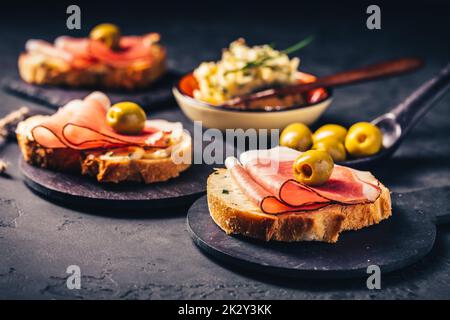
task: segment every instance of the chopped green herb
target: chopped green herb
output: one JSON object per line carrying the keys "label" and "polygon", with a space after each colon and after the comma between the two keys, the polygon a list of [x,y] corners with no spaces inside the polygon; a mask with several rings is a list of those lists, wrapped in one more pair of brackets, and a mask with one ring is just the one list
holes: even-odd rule
{"label": "chopped green herb", "polygon": [[224,194],[229,194],[229,191],[227,189],[223,189],[222,192]]}
{"label": "chopped green herb", "polygon": [[299,50],[300,50],[310,44],[314,38],[312,35],[308,37],[299,42],[288,48],[283,50],[282,52],[289,55],[290,54]]}
{"label": "chopped green herb", "polygon": [[[248,69],[255,68],[255,67],[264,66],[265,62],[274,58],[274,57],[267,56],[257,60],[246,63],[242,68],[237,69],[229,70],[225,72],[225,75],[236,72],[241,71],[248,71]],[[283,53],[288,55],[295,52],[300,50],[310,44],[314,38],[312,35],[308,37],[288,48],[281,51]],[[273,48],[273,44],[269,45],[269,46]]]}

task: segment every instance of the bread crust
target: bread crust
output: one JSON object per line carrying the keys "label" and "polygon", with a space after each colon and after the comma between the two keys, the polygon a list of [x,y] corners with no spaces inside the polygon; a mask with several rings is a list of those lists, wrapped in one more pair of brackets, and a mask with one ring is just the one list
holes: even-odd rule
{"label": "bread crust", "polygon": [[[51,149],[42,147],[33,140],[29,138],[25,132],[16,132],[19,147],[23,155],[25,161],[35,166],[58,171],[69,172],[76,172],[94,177],[100,182],[118,183],[128,181],[148,183],[161,182],[179,176],[180,173],[190,167],[190,163],[174,163],[171,157],[167,157],[156,159],[128,159],[120,158],[105,159],[101,158],[102,152],[97,152],[94,154],[87,152],[82,152],[68,148]],[[190,145],[186,149],[182,152],[191,152]],[[27,125],[18,125],[24,128]]]}
{"label": "bread crust", "polygon": [[180,172],[186,170],[191,165],[186,163],[176,164],[170,158],[134,160],[129,161],[123,160],[114,161],[108,160],[103,160],[99,157],[87,158],[82,161],[82,174],[88,175],[96,177],[99,182],[105,182],[118,183],[124,181],[130,181],[150,183],[166,181],[172,178],[179,176]]}
{"label": "bread crust", "polygon": [[239,234],[267,241],[272,240],[289,242],[298,241],[322,241],[332,243],[336,242],[341,232],[347,230],[357,230],[378,223],[391,215],[391,202],[389,190],[384,185],[380,185],[382,191],[380,196],[374,203],[368,204],[345,205],[335,204],[310,212],[289,213],[277,215],[265,214],[245,196],[235,184],[226,169],[219,169],[208,177],[207,188],[207,196],[210,215],[218,226],[228,234]]}
{"label": "bread crust", "polygon": [[26,136],[18,133],[17,138],[18,144],[25,161],[37,167],[53,169],[57,171],[78,172],[81,170],[81,156],[79,152],[75,150],[65,148],[59,149],[51,149],[42,147],[33,141],[28,139]]}
{"label": "bread crust", "polygon": [[166,72],[166,50],[157,44],[152,47],[154,59],[149,63],[118,68],[98,63],[83,69],[76,69],[67,64],[62,61],[50,58],[41,59],[37,59],[35,55],[31,53],[23,53],[19,56],[18,63],[19,74],[23,80],[31,84],[44,85],[62,85],[72,87],[89,87],[113,89],[122,89],[131,90],[148,87]]}

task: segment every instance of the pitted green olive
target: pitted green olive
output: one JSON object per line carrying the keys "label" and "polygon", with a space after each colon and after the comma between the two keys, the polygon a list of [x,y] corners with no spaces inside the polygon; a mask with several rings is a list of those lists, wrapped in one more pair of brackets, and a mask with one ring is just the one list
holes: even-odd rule
{"label": "pitted green olive", "polygon": [[322,140],[315,141],[311,149],[324,151],[328,152],[335,162],[344,161],[346,160],[346,151],[343,142],[340,141],[334,137],[330,136],[329,137],[321,139]]}
{"label": "pitted green olive", "polygon": [[294,149],[302,152],[307,150],[311,147],[312,143],[312,134],[310,130],[307,126],[302,123],[292,123],[285,128],[282,132],[280,136],[280,145]]}
{"label": "pitted green olive", "polygon": [[146,116],[145,112],[138,104],[131,102],[122,102],[112,105],[107,113],[107,123],[118,133],[122,134],[135,135],[141,133],[145,126]]}
{"label": "pitted green olive", "polygon": [[97,40],[103,42],[106,46],[112,49],[118,49],[121,35],[120,29],[116,25],[108,23],[103,23],[105,24],[100,24],[93,28],[90,33],[90,39]]}
{"label": "pitted green olive", "polygon": [[294,161],[293,168],[293,173],[296,180],[301,183],[311,186],[316,186],[321,185],[328,181],[330,177],[334,167],[334,163],[332,158],[328,153],[324,151],[314,150],[310,150],[303,153]]}
{"label": "pitted green olive", "polygon": [[347,135],[347,129],[344,127],[340,125],[334,124],[327,124],[322,126],[315,131],[313,135],[313,141],[315,142],[325,138],[331,137],[335,138],[343,143],[344,143],[346,135]]}
{"label": "pitted green olive", "polygon": [[345,147],[350,155],[354,157],[361,157],[370,156],[375,154],[379,152],[382,146],[382,133],[380,129],[376,126],[370,123],[366,122],[360,122],[355,124],[350,127],[347,135],[345,141]]}

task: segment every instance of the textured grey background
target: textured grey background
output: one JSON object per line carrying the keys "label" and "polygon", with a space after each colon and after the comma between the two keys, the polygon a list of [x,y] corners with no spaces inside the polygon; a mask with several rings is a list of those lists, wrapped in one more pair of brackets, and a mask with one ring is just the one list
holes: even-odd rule
{"label": "textured grey background", "polygon": [[[251,299],[262,298],[286,299],[297,298],[450,298],[450,229],[448,225],[439,227],[436,245],[431,254],[418,263],[403,270],[382,276],[382,291],[368,291],[364,279],[337,281],[290,280],[232,268],[206,257],[192,243],[186,231],[185,222],[186,207],[138,214],[102,212],[89,210],[77,211],[43,200],[25,187],[17,167],[18,150],[16,145],[10,144],[0,151],[0,156],[11,162],[10,177],[0,177],[0,298],[70,299],[75,298],[91,299],[104,298],[178,299],[229,298]],[[240,36],[246,37],[250,43],[276,43],[279,48],[284,48],[310,34],[316,35],[316,40],[300,53],[303,70],[322,75],[387,58],[418,54],[426,59],[427,66],[417,73],[393,79],[336,90],[334,103],[318,124],[331,121],[346,124],[361,120],[369,120],[398,103],[414,88],[430,77],[450,60],[448,36],[449,24],[446,12],[439,4],[413,7],[382,7],[382,31],[365,30],[365,6],[359,2],[351,3],[345,8],[337,8],[326,3],[307,8],[302,7],[260,11],[260,7],[247,6],[244,10],[230,10],[227,15],[213,9],[191,13],[177,6],[165,11],[145,10],[139,5],[129,5],[126,15],[113,6],[108,13],[85,7],[82,34],[96,21],[116,21],[128,33],[156,30],[161,32],[169,51],[171,66],[183,72],[190,70],[203,60],[218,59],[220,48]],[[373,172],[393,191],[403,192],[450,185],[450,146],[448,142],[450,119],[450,95],[446,95],[412,132],[395,156]],[[27,38],[51,38],[68,32],[65,28],[65,6],[60,4],[40,12],[50,17],[39,16],[32,10],[4,11],[0,33],[0,74],[3,78],[16,72],[16,59]],[[82,273],[82,290],[68,291],[65,285],[65,268],[72,264],[80,265]],[[0,116],[24,104],[36,107],[40,106],[0,92]],[[172,102],[165,110],[155,112],[155,116],[171,119],[185,119]]]}

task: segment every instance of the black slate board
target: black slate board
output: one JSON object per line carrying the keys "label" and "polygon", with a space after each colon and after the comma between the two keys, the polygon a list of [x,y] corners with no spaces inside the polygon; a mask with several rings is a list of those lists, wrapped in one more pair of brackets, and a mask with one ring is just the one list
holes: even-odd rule
{"label": "black slate board", "polygon": [[[96,90],[91,88],[83,88],[83,89],[53,86],[41,86],[29,84],[20,79],[19,76],[5,79],[3,83],[3,87],[6,91],[35,101],[56,109],[64,105],[74,99],[82,99],[90,93]],[[136,91],[115,91],[98,89],[108,95],[112,103],[126,100],[133,101],[141,105],[144,109],[148,110],[161,107],[167,102],[173,100],[172,91],[172,87],[178,79],[180,75],[174,71],[170,71],[147,89],[143,89]]]}
{"label": "black slate board", "polygon": [[428,188],[406,193],[395,193],[391,194],[391,200],[397,207],[401,207],[413,211],[418,215],[421,215],[430,219],[437,224],[441,224],[450,223],[450,207],[447,203],[450,198],[450,186],[440,187]]}
{"label": "black slate board", "polygon": [[112,184],[106,183],[101,184],[91,177],[52,171],[31,166],[20,157],[19,166],[27,186],[44,197],[66,204],[85,207],[95,207],[115,209],[148,209],[181,206],[190,204],[205,192],[205,184],[206,178],[212,170],[208,165],[193,165],[187,170],[181,173],[179,177],[163,182],[151,184],[131,183]]}
{"label": "black slate board", "polygon": [[[246,238],[242,236],[230,236],[226,234],[214,223],[210,216],[205,196],[197,200],[188,211],[187,224],[188,230],[196,245],[209,254],[227,263],[256,271],[282,276],[305,278],[334,278],[367,277],[366,269],[370,265],[378,265],[383,273],[400,269],[417,261],[428,253],[433,246],[436,235],[436,228],[430,216],[423,211],[419,212],[411,206],[411,199],[418,199],[418,195],[406,196],[393,193],[393,214],[391,218],[376,225],[356,231],[349,231],[341,234],[339,240],[336,244],[330,244],[318,242],[301,242],[297,243],[267,242]],[[395,200],[400,198],[404,199],[396,204]],[[444,193],[448,194],[448,187]]]}

